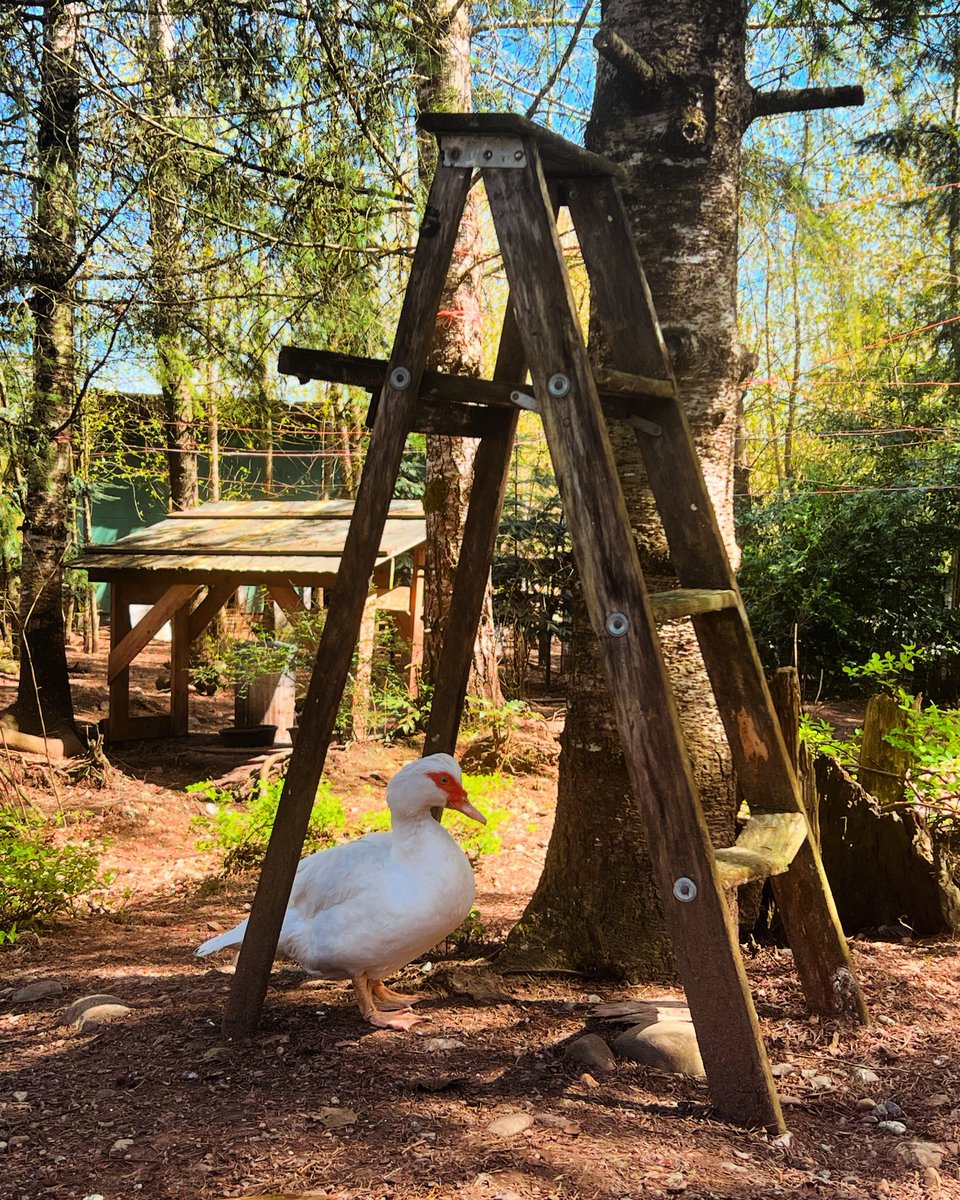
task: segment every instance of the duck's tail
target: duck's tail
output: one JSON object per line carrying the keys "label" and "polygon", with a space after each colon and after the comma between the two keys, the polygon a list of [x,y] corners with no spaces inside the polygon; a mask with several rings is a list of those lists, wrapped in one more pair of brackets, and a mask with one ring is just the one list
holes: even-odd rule
{"label": "duck's tail", "polygon": [[225,948],[237,946],[242,943],[249,919],[245,920],[232,929],[211,938],[198,947],[194,954],[199,957],[204,957]]}

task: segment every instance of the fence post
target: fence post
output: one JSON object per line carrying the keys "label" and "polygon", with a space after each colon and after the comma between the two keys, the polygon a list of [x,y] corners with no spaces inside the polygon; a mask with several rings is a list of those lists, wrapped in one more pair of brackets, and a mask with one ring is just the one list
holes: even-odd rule
{"label": "fence post", "polygon": [[873,697],[867,702],[858,772],[858,783],[885,806],[893,805],[902,800],[906,773],[911,761],[909,753],[893,746],[884,739],[894,729],[903,728],[906,719],[903,711],[894,698],[885,693]]}

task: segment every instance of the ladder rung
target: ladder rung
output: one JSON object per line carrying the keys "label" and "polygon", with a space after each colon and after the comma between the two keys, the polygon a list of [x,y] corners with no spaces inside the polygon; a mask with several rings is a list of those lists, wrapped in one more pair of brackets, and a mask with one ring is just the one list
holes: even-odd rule
{"label": "ladder rung", "polygon": [[[281,373],[296,376],[302,384],[312,379],[343,383],[378,393],[386,380],[389,365],[386,361],[330,351],[284,345],[280,350],[278,368]],[[520,407],[539,410],[528,385],[451,375],[427,369],[423,374],[420,389],[420,401],[508,408]],[[671,381],[644,377],[616,371],[599,370],[594,373],[605,415],[613,419],[642,418],[645,409],[642,401],[670,399],[676,395]]]}
{"label": "ladder rung", "polygon": [[627,398],[637,398],[676,399],[676,391],[674,383],[670,380],[657,379],[604,368],[597,368],[594,372],[598,390],[605,395]]}
{"label": "ladder rung", "polygon": [[786,872],[807,837],[807,824],[805,816],[798,812],[781,813],[759,813],[751,815],[734,846],[715,851],[716,864],[722,885],[729,888],[737,887],[753,879],[762,879]]}
{"label": "ladder rung", "polygon": [[683,619],[690,616],[739,607],[739,598],[737,592],[731,589],[693,589],[680,588],[669,591],[651,594],[649,598],[655,619],[659,622]]}

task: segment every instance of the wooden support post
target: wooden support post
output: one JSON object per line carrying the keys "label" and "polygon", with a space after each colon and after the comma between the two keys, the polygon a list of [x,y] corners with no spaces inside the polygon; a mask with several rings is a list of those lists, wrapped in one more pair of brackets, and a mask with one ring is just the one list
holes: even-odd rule
{"label": "wooden support post", "polygon": [[[804,811],[801,795],[784,744],[744,609],[741,604],[692,618],[744,795],[760,810],[771,812]],[[610,367],[626,372],[655,373],[657,356],[665,352],[622,201],[616,188],[605,179],[574,180],[567,193],[591,285],[591,311],[601,320]],[[676,401],[651,397],[644,413],[658,434],[634,426],[648,477],[669,544],[672,563],[683,588],[738,590],[683,411]],[[814,1012],[848,1014],[866,1023],[866,1005],[852,970],[850,955],[817,851],[809,838],[788,871],[772,881],[808,1003]]]}
{"label": "wooden support post", "polygon": [[305,605],[294,587],[289,584],[281,583],[271,583],[266,587],[269,595],[282,611],[291,624],[296,622],[299,617],[308,611]]}
{"label": "wooden support post", "polygon": [[308,692],[300,718],[299,729],[224,1016],[224,1033],[230,1038],[250,1035],[259,1019],[282,922],[344,686],[347,679],[383,531],[436,322],[439,305],[471,179],[470,168],[438,170],[431,187],[397,329],[387,380],[381,394],[378,417],[372,433],[358,495]]}
{"label": "wooden support post", "polygon": [[357,644],[353,692],[351,700],[351,721],[353,738],[357,741],[366,741],[369,729],[372,670],[372,664],[375,648],[377,624],[376,616],[377,608],[375,595],[371,595],[364,606]]}
{"label": "wooden support post", "polygon": [[188,600],[184,602],[172,615],[171,620],[170,713],[172,736],[186,736],[189,731],[189,690],[190,640],[190,610]]}
{"label": "wooden support post", "polygon": [[[518,413],[503,413],[497,432],[482,439],[475,456],[473,481],[464,533],[425,740],[424,755],[441,752],[454,754],[487,580],[495,549],[504,497],[508,481]],[[526,364],[522,340],[512,305],[508,303],[494,375],[495,380],[523,378]]]}
{"label": "wooden support post", "polygon": [[425,550],[422,546],[413,551],[408,613],[410,636],[408,679],[408,691],[411,698],[419,696],[420,675],[422,667],[424,647],[423,596],[423,576],[425,561]]}
{"label": "wooden support post", "polygon": [[[129,660],[109,681],[109,702],[107,740],[124,740],[128,737],[130,716],[129,707]],[[129,595],[124,576],[117,576],[110,582],[110,633],[111,655],[116,651],[130,632]]]}
{"label": "wooden support post", "polygon": [[[737,937],[721,888],[662,657],[593,375],[583,342],[547,190],[533,143],[527,142],[530,167],[519,170],[484,170],[487,192],[561,494],[588,610],[602,649],[612,704],[616,713],[633,790],[649,829],[657,830],[648,847],[657,872],[667,922],[695,1026],[713,1100],[721,1116],[782,1131],[783,1119],[739,952]],[[604,223],[603,234],[618,257],[613,272],[618,289],[632,272],[626,244]],[[622,323],[636,337],[628,313]]]}
{"label": "wooden support post", "polygon": [[131,662],[169,620],[177,610],[188,604],[201,585],[188,583],[171,585],[133,629],[129,629],[129,615],[127,619],[128,632],[115,644],[111,633],[111,650],[108,662],[108,681],[112,681],[119,672],[128,667]]}
{"label": "wooden support post", "polygon": [[191,612],[189,624],[189,638],[191,643],[197,639],[214,619],[237,589],[237,583],[234,579],[229,581],[210,584],[206,594]]}

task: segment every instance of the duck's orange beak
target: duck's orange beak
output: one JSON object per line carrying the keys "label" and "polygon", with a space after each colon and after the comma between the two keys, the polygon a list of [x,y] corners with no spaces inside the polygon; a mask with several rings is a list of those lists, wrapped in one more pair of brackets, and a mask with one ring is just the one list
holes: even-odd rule
{"label": "duck's orange beak", "polygon": [[429,772],[429,776],[440,790],[447,796],[445,807],[453,809],[482,824],[486,824],[486,817],[470,803],[465,790],[455,779],[443,772]]}

